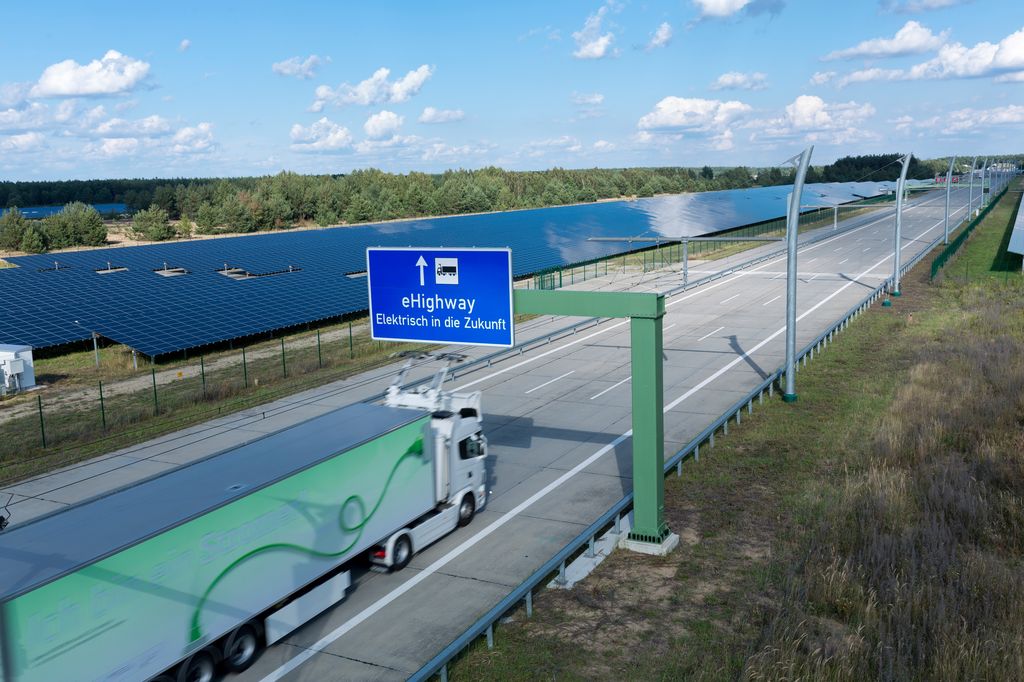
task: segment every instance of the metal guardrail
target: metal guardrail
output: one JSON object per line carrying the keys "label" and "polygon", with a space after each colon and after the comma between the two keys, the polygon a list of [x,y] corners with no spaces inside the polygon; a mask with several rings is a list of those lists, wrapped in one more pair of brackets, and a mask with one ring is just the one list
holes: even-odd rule
{"label": "metal guardrail", "polygon": [[[504,598],[480,617],[440,652],[409,677],[410,681],[421,682],[439,674],[441,682],[447,682],[447,665],[478,637],[486,635],[489,649],[494,646],[494,624],[509,611],[524,602],[527,616],[531,618],[533,607],[533,591],[553,574],[564,574],[566,563],[575,556],[592,547],[596,538],[609,528],[618,534],[620,521],[632,506],[633,496],[631,492],[622,498],[515,588]],[[741,423],[743,409],[752,414],[754,399],[761,405],[766,392],[771,396],[784,375],[784,366],[780,366],[749,393],[730,407],[682,448],[665,460],[666,475],[675,467],[677,475],[682,475],[682,463],[691,457],[697,462],[703,443],[713,448],[716,433],[721,429],[724,435],[728,435],[728,425],[731,420]],[[851,308],[827,329],[806,345],[797,354],[796,370],[823,351],[839,332],[845,330],[849,323],[883,296],[892,283],[892,277],[888,277]],[[900,268],[901,277],[929,254],[944,237],[938,237]]]}

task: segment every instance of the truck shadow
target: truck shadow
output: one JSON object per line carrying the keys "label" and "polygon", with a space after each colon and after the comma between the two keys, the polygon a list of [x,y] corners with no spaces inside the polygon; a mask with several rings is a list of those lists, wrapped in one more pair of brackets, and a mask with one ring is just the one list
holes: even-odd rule
{"label": "truck shadow", "polygon": [[[528,450],[541,445],[545,440],[566,442],[575,445],[588,444],[591,449],[586,450],[588,455],[619,437],[619,433],[568,428],[564,427],[537,425],[533,417],[515,416],[486,413],[485,418],[485,431],[491,448],[503,449]],[[614,448],[615,469],[623,482],[623,493],[631,489],[632,454],[631,439],[626,439]],[[573,448],[569,447],[552,447],[551,453],[542,453],[541,457],[521,462],[510,462],[526,467],[533,466],[540,471],[571,452]],[[486,461],[487,490],[498,490],[500,482],[496,467],[499,454],[492,451]],[[572,468],[576,462],[566,464],[564,469]]]}

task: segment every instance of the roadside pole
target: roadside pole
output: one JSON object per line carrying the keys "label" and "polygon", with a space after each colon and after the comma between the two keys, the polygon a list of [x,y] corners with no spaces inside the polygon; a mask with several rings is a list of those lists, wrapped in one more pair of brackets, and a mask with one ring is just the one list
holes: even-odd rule
{"label": "roadside pole", "polygon": [[951,183],[953,168],[956,158],[954,155],[950,160],[946,178],[945,208],[944,231],[944,245],[948,245],[949,241],[949,223],[950,205]]}
{"label": "roadside pole", "polygon": [[785,163],[793,163],[797,168],[792,192],[789,196],[787,216],[787,288],[786,311],[786,384],[783,396],[784,402],[795,402],[797,398],[795,387],[796,321],[797,246],[799,217],[804,181],[813,149],[813,145],[806,149],[799,155],[790,159]]}
{"label": "roadside pole", "polygon": [[977,155],[972,160],[971,167],[969,173],[969,195],[968,210],[965,218],[966,222],[970,220],[973,209],[973,196],[974,174],[975,166],[977,162]]}
{"label": "roadside pole", "polygon": [[894,265],[893,278],[891,290],[891,296],[896,297],[901,296],[900,285],[901,253],[901,243],[902,239],[901,232],[902,225],[903,193],[906,182],[906,177],[910,160],[913,154],[906,154],[902,160],[902,169],[897,184],[897,190],[894,247]]}

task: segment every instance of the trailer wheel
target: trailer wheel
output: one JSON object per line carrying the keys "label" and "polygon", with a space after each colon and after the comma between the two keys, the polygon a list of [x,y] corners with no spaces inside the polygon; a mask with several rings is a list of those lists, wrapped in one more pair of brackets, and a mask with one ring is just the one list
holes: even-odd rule
{"label": "trailer wheel", "polygon": [[413,554],[412,544],[408,535],[403,534],[397,538],[394,544],[392,554],[393,560],[391,570],[396,571],[400,570],[407,566],[411,559]]}
{"label": "trailer wheel", "polygon": [[209,652],[204,649],[195,653],[180,666],[177,677],[177,682],[212,682],[216,676],[216,670],[215,659]]}
{"label": "trailer wheel", "polygon": [[475,501],[472,493],[467,493],[462,499],[459,509],[459,515],[458,526],[461,527],[467,526],[472,520],[475,514]]}
{"label": "trailer wheel", "polygon": [[236,629],[227,640],[224,647],[224,666],[227,671],[237,673],[242,672],[250,667],[262,651],[263,643],[258,631],[252,624],[248,623]]}

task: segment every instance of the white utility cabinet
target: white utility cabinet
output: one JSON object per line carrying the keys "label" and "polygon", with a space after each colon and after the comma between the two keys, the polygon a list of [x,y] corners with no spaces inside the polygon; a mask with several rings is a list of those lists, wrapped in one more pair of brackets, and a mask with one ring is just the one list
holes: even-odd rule
{"label": "white utility cabinet", "polygon": [[8,394],[29,389],[35,386],[35,378],[32,351],[32,346],[22,345],[0,344],[0,395]]}

